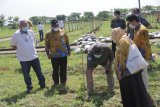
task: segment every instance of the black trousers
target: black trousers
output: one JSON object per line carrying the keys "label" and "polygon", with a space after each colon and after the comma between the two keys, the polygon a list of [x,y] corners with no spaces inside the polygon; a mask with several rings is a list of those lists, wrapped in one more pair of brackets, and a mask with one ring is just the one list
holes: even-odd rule
{"label": "black trousers", "polygon": [[43,30],[39,30],[40,40],[41,41],[43,41],[43,37],[44,39],[43,34],[44,36]]}
{"label": "black trousers", "polygon": [[29,74],[30,72],[31,66],[33,68],[39,81],[39,85],[42,87],[46,86],[45,85],[45,79],[42,73],[39,59],[37,58],[31,61],[21,61],[20,63],[22,68],[25,84],[26,82],[27,88],[28,89],[30,89],[32,86],[31,78]]}
{"label": "black trousers", "polygon": [[52,78],[54,82],[54,84],[58,85],[59,83],[59,78],[61,83],[61,84],[66,83],[67,77],[67,57],[62,57],[60,58],[52,58],[51,61],[53,69]]}
{"label": "black trousers", "polygon": [[114,54],[114,58],[115,58],[116,46],[116,42],[115,44],[112,40],[112,50]]}

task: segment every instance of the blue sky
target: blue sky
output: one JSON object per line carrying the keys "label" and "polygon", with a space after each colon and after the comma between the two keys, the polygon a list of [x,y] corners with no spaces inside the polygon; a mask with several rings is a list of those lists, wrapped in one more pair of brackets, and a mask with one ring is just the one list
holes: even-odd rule
{"label": "blue sky", "polygon": [[[131,8],[138,7],[138,0],[0,0],[0,14],[4,14],[7,16],[18,16],[22,18],[28,18],[31,16],[43,16],[41,15],[50,16],[55,16],[58,14],[63,14],[68,15],[73,12],[80,12],[82,13],[86,11],[93,11],[95,15],[100,11],[113,9],[114,8]],[[149,5],[160,5],[160,0],[141,0],[141,2],[142,6]]]}

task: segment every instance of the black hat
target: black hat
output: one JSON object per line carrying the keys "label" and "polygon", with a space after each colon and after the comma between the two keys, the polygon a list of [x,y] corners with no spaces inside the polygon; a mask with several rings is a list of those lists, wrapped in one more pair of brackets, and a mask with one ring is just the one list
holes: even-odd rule
{"label": "black hat", "polygon": [[93,51],[93,52],[95,55],[99,55],[103,53],[103,47],[99,44],[95,44]]}

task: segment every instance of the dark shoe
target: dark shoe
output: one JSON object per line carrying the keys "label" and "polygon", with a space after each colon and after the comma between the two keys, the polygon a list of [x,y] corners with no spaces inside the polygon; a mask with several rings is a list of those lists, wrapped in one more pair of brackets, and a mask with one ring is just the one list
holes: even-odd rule
{"label": "dark shoe", "polygon": [[43,89],[47,87],[44,85],[39,87],[41,88],[39,89]]}
{"label": "dark shoe", "polygon": [[30,93],[33,88],[32,86],[29,88],[27,88],[26,93],[26,94],[30,94]]}
{"label": "dark shoe", "polygon": [[58,85],[59,84],[54,84],[53,83],[52,88],[56,88]]}

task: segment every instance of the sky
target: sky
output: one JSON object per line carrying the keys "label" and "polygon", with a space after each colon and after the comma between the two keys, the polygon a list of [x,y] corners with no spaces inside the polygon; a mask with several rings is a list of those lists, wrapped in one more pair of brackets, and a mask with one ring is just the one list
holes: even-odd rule
{"label": "sky", "polygon": [[[69,15],[73,12],[79,12],[83,14],[86,11],[90,11],[94,12],[95,16],[99,11],[107,10],[110,11],[110,9],[119,8],[133,8],[138,7],[138,0],[0,0],[0,14],[4,14],[6,17],[11,16],[20,16],[18,17],[27,19],[32,16],[45,16],[54,17],[59,14],[62,14]],[[141,0],[141,4],[142,6],[149,5],[153,5],[155,6],[160,5],[160,0]]]}

